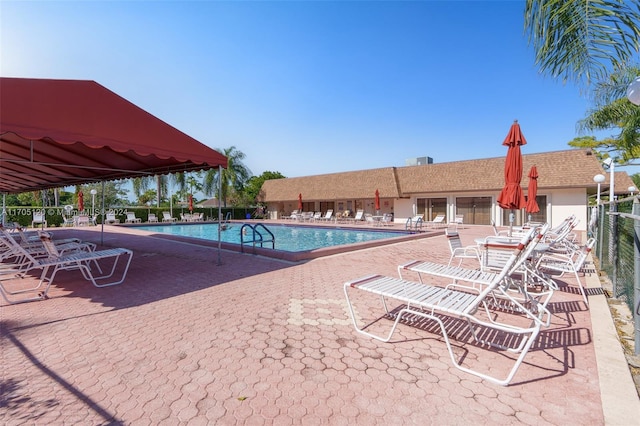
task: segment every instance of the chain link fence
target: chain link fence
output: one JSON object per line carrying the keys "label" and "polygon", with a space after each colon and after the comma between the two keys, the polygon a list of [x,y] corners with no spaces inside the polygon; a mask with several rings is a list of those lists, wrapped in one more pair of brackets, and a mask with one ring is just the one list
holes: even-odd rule
{"label": "chain link fence", "polygon": [[600,210],[593,212],[599,216],[595,226],[590,232],[597,240],[596,256],[600,264],[600,269],[608,275],[612,283],[612,297],[621,300],[628,306],[634,317],[635,333],[635,351],[636,355],[640,353],[640,203],[638,197],[629,197],[610,204],[604,204],[600,206]]}

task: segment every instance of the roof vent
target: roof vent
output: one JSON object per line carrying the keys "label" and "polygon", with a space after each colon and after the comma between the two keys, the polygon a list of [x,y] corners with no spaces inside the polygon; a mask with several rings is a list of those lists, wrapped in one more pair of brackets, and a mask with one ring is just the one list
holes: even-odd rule
{"label": "roof vent", "polygon": [[408,166],[412,166],[421,165],[433,164],[433,159],[430,157],[418,157],[416,158],[407,159],[404,163]]}

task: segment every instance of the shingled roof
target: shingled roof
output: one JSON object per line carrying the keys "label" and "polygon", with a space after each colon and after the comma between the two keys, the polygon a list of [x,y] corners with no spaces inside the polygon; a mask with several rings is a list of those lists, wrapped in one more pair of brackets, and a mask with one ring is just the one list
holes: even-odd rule
{"label": "shingled roof", "polygon": [[[436,193],[500,191],[504,184],[504,165],[505,157],[492,158],[423,165],[418,166],[394,167],[283,179],[265,181],[262,188],[262,201],[277,202],[295,200],[301,192],[305,201],[345,199],[365,199],[372,198],[376,188],[380,191],[380,198],[398,198],[407,197],[417,193]],[[596,174],[606,174],[596,155],[589,149],[572,149],[568,150],[523,155],[523,172],[522,187],[526,189],[528,185],[528,174],[531,166],[536,165],[538,172],[538,190],[569,188],[597,188],[593,178]],[[633,183],[626,172],[616,173],[616,193],[624,193]]]}
{"label": "shingled roof", "polygon": [[262,201],[279,202],[298,199],[298,194],[302,193],[304,201],[311,201],[345,199],[374,198],[375,189],[378,189],[381,198],[397,198],[401,196],[397,184],[398,180],[395,174],[396,168],[390,167],[375,169],[302,177],[268,180],[263,183],[262,190]]}

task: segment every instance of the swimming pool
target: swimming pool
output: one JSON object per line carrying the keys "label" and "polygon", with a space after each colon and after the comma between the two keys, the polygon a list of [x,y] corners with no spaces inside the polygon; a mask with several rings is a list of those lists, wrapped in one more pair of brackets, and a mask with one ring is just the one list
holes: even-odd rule
{"label": "swimming pool", "polygon": [[[267,229],[273,233],[275,238],[275,249],[290,252],[305,252],[323,248],[375,241],[406,236],[408,232],[398,231],[382,231],[344,228],[305,226],[295,226],[276,224],[266,224]],[[178,236],[195,238],[218,242],[218,224],[168,224],[166,225],[146,225],[135,228],[139,229]],[[220,231],[222,242],[241,245],[241,235],[242,223],[231,223],[226,230]],[[245,242],[252,239],[252,229],[246,226],[247,234],[244,238]],[[271,243],[265,243],[263,247],[271,249]],[[267,238],[262,228],[258,227],[257,229]]]}

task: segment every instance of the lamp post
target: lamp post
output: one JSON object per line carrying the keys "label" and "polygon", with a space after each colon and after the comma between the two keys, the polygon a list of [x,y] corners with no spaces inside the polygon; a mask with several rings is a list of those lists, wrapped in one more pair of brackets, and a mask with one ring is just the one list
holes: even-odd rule
{"label": "lamp post", "polygon": [[[600,210],[600,204],[601,184],[605,181],[606,177],[602,174],[598,174],[593,177],[593,181],[597,183],[597,193],[596,206],[591,211],[591,215],[592,213],[590,224],[591,232],[595,233],[598,228],[601,219]],[[603,234],[598,231],[598,234]],[[599,243],[599,248],[601,243]]]}
{"label": "lamp post", "polygon": [[[617,207],[615,200],[615,161],[610,157],[602,162],[609,167],[610,180],[609,209],[610,218],[609,223],[608,259],[609,264],[613,266],[614,276],[616,276],[617,266],[616,258],[618,254],[614,251],[618,244],[617,239],[617,217],[615,214]],[[613,292],[617,295],[617,284],[614,280],[613,287]]]}
{"label": "lamp post", "polygon": [[627,97],[631,103],[635,104],[636,105],[640,105],[640,77],[636,77],[630,84],[628,87],[627,92]]}
{"label": "lamp post", "polygon": [[609,167],[610,181],[610,187],[609,202],[610,204],[614,203],[615,199],[615,164],[614,160],[610,157],[603,161],[603,163]]}
{"label": "lamp post", "polygon": [[605,176],[601,174],[596,174],[593,179],[597,184],[597,206],[601,205],[600,204],[601,184],[605,181],[606,177]]}
{"label": "lamp post", "polygon": [[95,195],[97,194],[97,190],[96,189],[92,189],[91,188],[90,193],[92,197],[92,215],[95,215]]}

